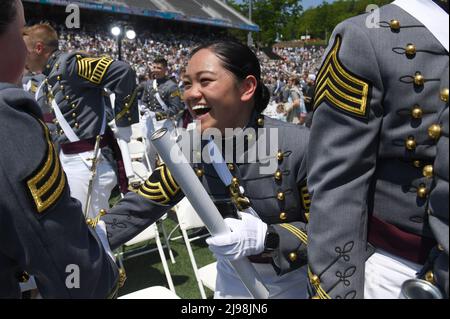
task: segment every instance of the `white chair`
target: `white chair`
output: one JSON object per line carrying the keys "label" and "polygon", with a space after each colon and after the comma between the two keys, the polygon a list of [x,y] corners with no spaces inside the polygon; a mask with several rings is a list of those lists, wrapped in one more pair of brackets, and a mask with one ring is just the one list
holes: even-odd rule
{"label": "white chair", "polygon": [[145,181],[150,175],[151,174],[147,167],[141,162],[135,161],[131,161],[133,171],[135,175],[133,178],[129,180],[129,184],[133,186],[133,187],[138,186],[143,183],[145,182]]}
{"label": "white chair", "polygon": [[211,264],[204,266],[201,275],[199,270],[192,250],[191,243],[194,240],[204,237],[209,236],[209,234],[193,238],[189,238],[186,230],[205,227],[204,223],[203,223],[186,197],[176,206],[176,212],[179,223],[180,230],[181,230],[183,239],[184,239],[194,273],[202,299],[207,299],[203,285],[214,291],[215,285],[215,280],[217,272],[215,265]]}
{"label": "white chair", "polygon": [[124,295],[118,298],[119,299],[181,299],[180,297],[170,290],[165,287],[161,286],[152,286],[154,287],[150,287]]}
{"label": "white chair", "polygon": [[132,132],[131,139],[134,140],[142,139],[144,137],[143,134],[142,125],[140,122],[131,125]]}
{"label": "white chair", "polygon": [[123,248],[131,246],[140,243],[146,242],[152,239],[155,239],[158,252],[159,252],[160,257],[169,287],[172,292],[176,294],[175,289],[169,270],[164,252],[159,235],[158,229],[156,223],[154,223],[147,228],[132,239],[125,243],[122,247],[122,251],[117,254],[119,260],[119,264],[123,269],[123,260],[131,258],[145,254],[154,251],[154,249],[148,249],[143,251],[135,252],[131,251],[124,252]]}
{"label": "white chair", "polygon": [[131,140],[128,144],[129,153],[132,161],[143,161],[145,154],[146,151],[145,146],[142,142],[135,140]]}

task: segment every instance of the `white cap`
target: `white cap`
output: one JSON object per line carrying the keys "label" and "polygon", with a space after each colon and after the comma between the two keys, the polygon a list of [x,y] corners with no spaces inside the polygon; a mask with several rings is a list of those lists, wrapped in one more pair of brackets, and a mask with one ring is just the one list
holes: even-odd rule
{"label": "white cap", "polygon": [[316,75],[314,74],[309,74],[308,77],[309,80],[315,81],[316,79]]}

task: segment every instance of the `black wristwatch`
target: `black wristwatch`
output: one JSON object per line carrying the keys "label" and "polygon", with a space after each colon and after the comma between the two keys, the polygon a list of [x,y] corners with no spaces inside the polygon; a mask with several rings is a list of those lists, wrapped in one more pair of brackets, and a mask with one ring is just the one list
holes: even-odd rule
{"label": "black wristwatch", "polygon": [[264,246],[265,248],[263,253],[266,254],[270,254],[276,250],[279,246],[279,236],[278,234],[273,227],[269,225],[267,229]]}

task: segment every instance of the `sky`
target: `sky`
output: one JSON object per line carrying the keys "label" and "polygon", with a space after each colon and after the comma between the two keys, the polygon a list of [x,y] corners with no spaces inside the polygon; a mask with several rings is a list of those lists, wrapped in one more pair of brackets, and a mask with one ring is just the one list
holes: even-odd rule
{"label": "sky", "polygon": [[[321,4],[324,1],[322,0],[302,0],[302,3],[303,7],[305,10],[311,7],[317,6]],[[336,0],[326,0],[326,2],[331,3],[335,1]],[[242,3],[244,1],[242,0],[237,0],[238,3]]]}

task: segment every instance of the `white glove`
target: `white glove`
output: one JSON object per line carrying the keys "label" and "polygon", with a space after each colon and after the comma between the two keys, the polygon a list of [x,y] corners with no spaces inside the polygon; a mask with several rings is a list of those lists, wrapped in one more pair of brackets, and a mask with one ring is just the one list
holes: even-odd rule
{"label": "white glove", "polygon": [[105,251],[112,260],[115,261],[115,259],[110,247],[109,242],[107,238],[106,224],[103,220],[99,220],[95,228],[95,230],[98,236]]}
{"label": "white glove", "polygon": [[241,220],[230,218],[225,219],[225,221],[232,231],[230,234],[215,236],[211,237],[206,240],[210,249],[218,259],[222,258],[230,260],[236,260],[246,256],[250,256],[259,254],[263,252],[265,248],[264,246],[267,228],[267,224],[265,223],[259,218],[248,213],[241,213],[242,217]]}

